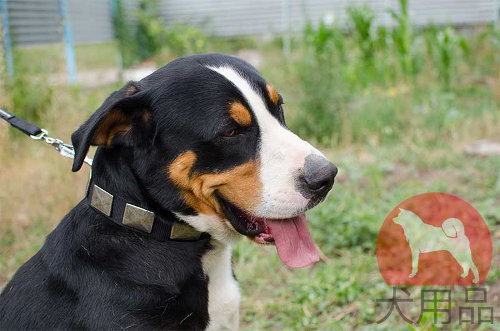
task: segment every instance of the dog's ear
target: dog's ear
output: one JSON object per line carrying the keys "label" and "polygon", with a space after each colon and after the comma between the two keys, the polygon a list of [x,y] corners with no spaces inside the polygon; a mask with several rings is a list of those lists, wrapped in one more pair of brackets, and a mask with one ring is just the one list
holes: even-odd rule
{"label": "dog's ear", "polygon": [[80,169],[87,153],[89,149],[90,145],[102,146],[110,148],[117,146],[133,146],[139,144],[143,144],[153,137],[153,121],[147,96],[147,91],[141,91],[140,86],[135,82],[131,81],[119,90],[112,93],[97,110],[93,113],[89,119],[85,122],[73,133],[71,137],[75,152],[75,156],[72,171],[76,172]]}

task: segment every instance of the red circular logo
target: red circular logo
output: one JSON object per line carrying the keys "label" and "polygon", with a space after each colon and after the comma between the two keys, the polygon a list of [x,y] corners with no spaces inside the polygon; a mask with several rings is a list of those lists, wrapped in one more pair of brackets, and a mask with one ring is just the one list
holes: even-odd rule
{"label": "red circular logo", "polygon": [[406,200],[393,209],[386,218],[379,233],[377,243],[377,258],[380,271],[387,285],[474,285],[481,284],[485,279],[490,268],[492,256],[492,242],[488,227],[478,212],[467,202],[453,195],[442,193],[428,193],[418,195]]}

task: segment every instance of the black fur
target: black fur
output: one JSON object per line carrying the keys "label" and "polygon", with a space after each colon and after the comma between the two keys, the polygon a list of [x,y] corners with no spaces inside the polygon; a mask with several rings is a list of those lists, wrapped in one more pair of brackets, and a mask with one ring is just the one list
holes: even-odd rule
{"label": "black fur", "polygon": [[[0,329],[85,329],[92,330],[115,329],[204,329],[209,322],[207,280],[202,270],[201,257],[211,247],[208,239],[188,242],[178,241],[159,242],[139,233],[113,223],[93,209],[84,200],[67,214],[47,239],[42,249],[19,269],[0,295]],[[246,102],[240,92],[228,81],[204,65],[228,64],[249,78],[266,99],[269,107],[275,107],[273,115],[284,123],[281,109],[272,104],[265,92],[265,81],[254,68],[239,59],[218,54],[182,58],[174,61],[139,82],[132,82],[112,94],[94,114],[71,136],[76,152],[73,171],[78,171],[98,129],[109,115],[116,111],[132,125],[126,134],[119,133],[114,136],[109,146],[99,148],[94,159],[93,180],[97,185],[138,205],[146,206],[157,214],[175,212],[194,214],[194,210],[185,205],[176,187],[169,181],[166,168],[182,151],[191,150],[198,155],[193,169],[199,172],[215,172],[231,168],[255,157],[259,141],[259,130],[255,120],[251,127],[242,128],[237,136],[229,138],[223,135],[237,126],[228,115],[228,106],[231,101]]]}

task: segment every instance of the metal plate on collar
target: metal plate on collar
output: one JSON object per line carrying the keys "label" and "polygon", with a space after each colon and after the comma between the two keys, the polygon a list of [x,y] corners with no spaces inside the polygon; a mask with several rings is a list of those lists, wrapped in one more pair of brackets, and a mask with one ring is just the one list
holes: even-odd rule
{"label": "metal plate on collar", "polygon": [[174,223],[171,230],[170,239],[187,240],[196,240],[200,238],[201,233],[188,224],[178,222],[174,222]]}
{"label": "metal plate on collar", "polygon": [[124,212],[122,222],[123,224],[145,232],[151,233],[154,220],[154,213],[144,209],[131,204],[127,203]]}
{"label": "metal plate on collar", "polygon": [[99,211],[105,215],[109,217],[111,215],[111,211],[113,199],[113,195],[112,195],[103,189],[98,186],[94,184],[93,187],[91,202],[91,206]]}

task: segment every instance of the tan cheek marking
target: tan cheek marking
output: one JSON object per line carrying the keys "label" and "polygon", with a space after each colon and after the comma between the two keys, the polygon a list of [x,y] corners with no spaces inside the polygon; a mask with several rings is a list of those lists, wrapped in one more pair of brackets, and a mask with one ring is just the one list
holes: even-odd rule
{"label": "tan cheek marking", "polygon": [[92,145],[103,145],[110,146],[113,139],[118,133],[124,134],[130,130],[132,126],[129,118],[119,111],[115,110],[110,113],[104,120],[102,120],[93,136]]}
{"label": "tan cheek marking", "polygon": [[259,174],[259,161],[252,160],[225,172],[217,174],[207,174],[201,176],[205,186],[212,192],[216,189],[229,201],[236,206],[249,212],[254,212],[256,208],[260,203],[262,198],[262,185]]}
{"label": "tan cheek marking", "polygon": [[268,84],[266,87],[268,91],[269,96],[272,102],[277,105],[279,101],[279,96],[277,92],[274,87]]}
{"label": "tan cheek marking", "polygon": [[221,212],[217,202],[214,197],[206,196],[202,193],[202,184],[195,175],[190,175],[190,171],[196,160],[196,154],[192,151],[187,151],[178,156],[170,165],[168,168],[168,175],[174,184],[181,189],[183,198],[188,205],[200,213],[209,215],[214,214],[220,214]]}
{"label": "tan cheek marking", "polygon": [[168,169],[169,176],[172,181],[178,186],[182,188],[186,188],[189,187],[189,173],[196,160],[196,154],[192,151],[188,151],[179,155],[170,165]]}
{"label": "tan cheek marking", "polygon": [[233,102],[231,105],[229,112],[231,117],[237,123],[242,126],[250,126],[252,121],[250,113],[248,109],[240,102]]}
{"label": "tan cheek marking", "polygon": [[183,198],[188,205],[200,213],[209,215],[216,214],[225,219],[225,217],[217,200],[214,193],[217,190],[227,199],[233,204],[249,212],[254,211],[256,207],[260,202],[262,190],[262,184],[260,180],[258,171],[259,167],[257,161],[251,161],[224,172],[211,174],[190,174],[190,171],[196,159],[196,155],[191,150],[182,154],[175,159],[168,168],[168,174],[173,183],[182,190]]}

